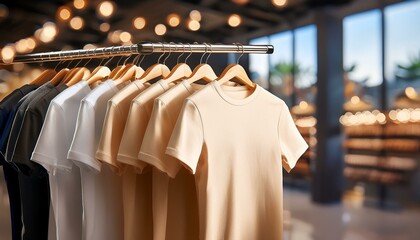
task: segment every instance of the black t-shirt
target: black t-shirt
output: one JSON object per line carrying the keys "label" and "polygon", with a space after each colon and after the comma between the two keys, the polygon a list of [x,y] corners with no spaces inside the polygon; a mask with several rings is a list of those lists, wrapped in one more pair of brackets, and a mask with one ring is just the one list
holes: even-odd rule
{"label": "black t-shirt", "polygon": [[65,89],[68,87],[64,84],[61,84],[54,88],[53,88],[45,94],[40,98],[32,100],[29,104],[24,115],[20,129],[19,134],[16,139],[14,150],[14,154],[10,160],[17,166],[22,173],[28,175],[38,167],[42,167],[40,165],[30,160],[33,150],[35,146],[43,124],[47,110],[52,99]]}
{"label": "black t-shirt", "polygon": [[[21,215],[22,217],[21,208],[21,202],[20,189],[18,175],[17,171],[8,164],[7,163],[3,165],[4,177],[7,185],[10,207],[10,216],[12,228],[12,240],[21,240],[22,224]],[[2,144],[8,139],[8,137],[15,113],[18,108],[23,101],[22,100],[29,93],[39,86],[36,85],[27,84],[18,89],[17,89],[4,98],[0,103],[0,148],[2,148]],[[2,154],[0,152],[0,164],[5,163],[5,161]]]}
{"label": "black t-shirt", "polygon": [[[29,84],[27,84],[15,90],[3,99],[0,103],[0,130],[1,128],[0,137],[0,145],[2,138],[7,139],[8,133],[9,131],[5,129],[7,125],[7,121],[9,118],[9,116],[14,115],[15,111],[14,112],[15,107],[24,96],[38,87],[37,85]],[[0,154],[0,165],[4,165],[3,164],[5,160],[2,154]]]}
{"label": "black t-shirt", "polygon": [[34,162],[30,161],[31,155],[36,143],[44,121],[45,116],[51,100],[68,87],[64,83],[58,86],[53,88],[41,97],[33,99],[28,105],[26,109],[18,136],[16,137],[15,152],[11,159],[13,163],[20,169],[19,175],[20,193],[22,197],[22,212],[24,229],[23,240],[30,240],[47,239],[48,235],[50,200],[50,192],[48,174],[46,170],[40,165]]}
{"label": "black t-shirt", "polygon": [[31,102],[41,98],[52,89],[56,86],[48,82],[32,92],[26,98],[21,104],[15,114],[13,122],[11,127],[7,142],[7,146],[5,152],[5,157],[6,161],[11,162],[13,156],[15,152],[16,145],[18,136],[19,136],[21,128],[26,111],[27,108]]}

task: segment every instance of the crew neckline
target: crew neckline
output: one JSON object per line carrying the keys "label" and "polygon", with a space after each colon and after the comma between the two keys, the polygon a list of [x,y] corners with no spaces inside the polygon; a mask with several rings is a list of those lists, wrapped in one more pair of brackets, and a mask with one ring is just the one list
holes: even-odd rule
{"label": "crew neckline", "polygon": [[221,87],[217,80],[210,82],[217,92],[219,96],[227,102],[234,105],[245,105],[253,101],[256,97],[260,91],[260,89],[259,85],[256,85],[256,86],[252,93],[246,97],[241,99],[234,98],[226,94],[225,91],[250,91],[247,86],[225,86]]}

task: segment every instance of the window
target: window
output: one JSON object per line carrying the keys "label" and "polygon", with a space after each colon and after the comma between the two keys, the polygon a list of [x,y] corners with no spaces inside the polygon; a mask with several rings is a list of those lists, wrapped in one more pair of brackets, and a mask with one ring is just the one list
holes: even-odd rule
{"label": "window", "polygon": [[416,101],[420,88],[420,1],[414,1],[412,2],[406,2],[386,7],[385,10],[385,71],[387,82],[387,105],[389,109],[398,108],[403,108],[418,107],[419,100]]}
{"label": "window", "polygon": [[315,101],[316,87],[315,85],[317,81],[317,34],[315,25],[310,25],[305,27],[299,28],[295,30],[295,81],[296,97],[297,103],[304,101],[312,103],[316,102]]}
{"label": "window", "polygon": [[353,15],[346,17],[343,22],[344,40],[344,66],[345,94],[347,100],[354,96],[358,96],[369,104],[372,108],[376,108],[380,107],[381,92],[380,88],[383,81],[382,73],[381,34],[381,14],[380,10],[372,10],[366,12]]}
{"label": "window", "polygon": [[[261,86],[267,89],[268,88],[269,70],[269,59],[267,54],[250,54],[249,59],[250,76],[251,80],[252,80]],[[252,45],[265,44],[269,44],[269,38],[267,37],[263,37],[255,39],[254,39],[250,41],[251,46]]]}
{"label": "window", "polygon": [[294,88],[293,83],[293,76],[292,71],[293,61],[292,56],[293,38],[292,31],[286,31],[269,36],[270,40],[270,44],[274,45],[274,53],[270,55],[270,74],[269,89],[271,92],[285,101],[287,105],[291,106]]}

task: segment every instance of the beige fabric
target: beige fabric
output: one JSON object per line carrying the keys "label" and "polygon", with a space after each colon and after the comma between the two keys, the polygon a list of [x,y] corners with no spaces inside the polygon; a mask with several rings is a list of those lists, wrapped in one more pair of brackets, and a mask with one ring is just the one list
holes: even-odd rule
{"label": "beige fabric", "polygon": [[101,136],[96,154],[97,159],[112,166],[119,172],[121,171],[121,164],[117,160],[118,151],[129,111],[131,101],[139,94],[151,84],[144,84],[138,80],[131,83],[121,90],[108,101],[106,114]]}
{"label": "beige fabric", "polygon": [[121,162],[136,167],[140,173],[143,171],[147,164],[137,159],[145,131],[152,111],[154,99],[170,88],[167,82],[160,80],[153,84],[132,100],[128,116],[121,141],[117,159]]}
{"label": "beige fabric", "polygon": [[[275,240],[282,239],[282,166],[288,170],[294,167],[299,157],[307,150],[307,145],[297,130],[286,104],[281,100],[259,86],[252,92],[241,87],[235,87],[228,89],[222,90],[217,82],[213,82],[201,90],[186,99],[165,153],[179,159],[195,176],[198,194],[200,225],[200,240],[221,240],[254,239]],[[288,160],[282,163],[282,154]]]}
{"label": "beige fabric", "polygon": [[117,161],[117,155],[123,133],[127,118],[131,102],[134,98],[150,85],[137,80],[131,83],[121,90],[108,101],[107,110],[104,124],[102,130],[102,134],[96,154],[96,158],[102,162],[108,164],[120,173],[123,172],[123,178],[122,182],[123,188],[124,231],[124,240],[152,239],[152,215],[151,202],[152,198],[151,183],[152,180],[151,173],[147,174],[139,175],[135,173],[134,169],[130,167],[124,171],[124,165]]}
{"label": "beige fabric", "polygon": [[[177,160],[165,154],[165,150],[179,114],[184,100],[189,96],[197,89],[201,89],[204,85],[189,84],[188,81],[184,81],[155,99],[153,109],[142,144],[138,158],[143,161],[152,165],[162,171],[154,171],[153,194],[153,200],[154,218],[154,239],[157,240],[178,240],[198,239],[198,209],[194,177],[186,169],[182,169],[179,174],[175,177],[177,172],[167,170],[174,169],[180,169],[176,167],[167,167],[167,165],[174,164],[179,165]],[[175,179],[170,179],[164,172],[166,172]]]}

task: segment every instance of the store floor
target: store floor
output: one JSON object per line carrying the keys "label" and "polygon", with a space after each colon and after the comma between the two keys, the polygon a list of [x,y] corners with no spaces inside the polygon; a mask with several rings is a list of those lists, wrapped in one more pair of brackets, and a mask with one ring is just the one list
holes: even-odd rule
{"label": "store floor", "polygon": [[[325,206],[314,204],[310,201],[310,197],[307,192],[295,190],[285,189],[284,191],[284,206],[286,214],[292,216],[285,219],[285,236],[284,240],[416,240],[420,239],[420,209],[412,208],[396,211],[385,211],[370,207],[364,207],[346,199],[343,204]],[[0,168],[0,239],[11,239],[9,213],[9,205],[6,188],[4,180],[2,168]]]}

